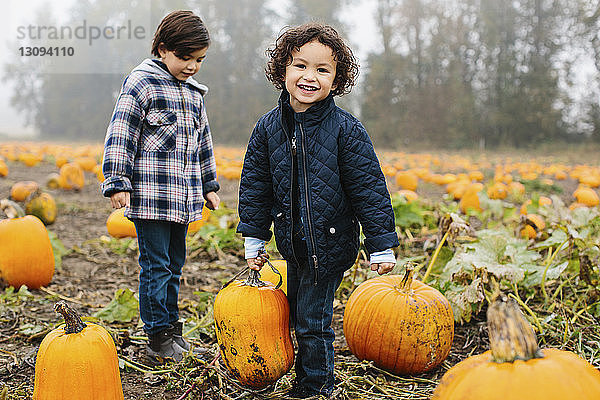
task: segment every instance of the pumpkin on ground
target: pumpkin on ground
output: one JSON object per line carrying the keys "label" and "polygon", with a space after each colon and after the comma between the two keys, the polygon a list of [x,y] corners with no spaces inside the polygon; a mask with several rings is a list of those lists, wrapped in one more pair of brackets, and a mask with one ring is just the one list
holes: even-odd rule
{"label": "pumpkin on ground", "polygon": [[8,175],[8,167],[4,160],[0,159],[0,177],[3,177]]}
{"label": "pumpkin on ground", "polygon": [[23,210],[18,210],[17,206],[6,200],[1,200],[0,205],[2,210],[17,209],[17,214],[10,218],[0,220],[0,278],[9,285],[18,288],[23,285],[33,289],[48,285],[51,281],[54,273],[54,255],[48,233],[43,223],[37,217],[30,215],[24,216]]}
{"label": "pumpkin on ground", "polygon": [[57,215],[57,207],[54,198],[49,193],[42,192],[38,189],[28,197],[25,206],[25,214],[37,216],[45,225],[50,225],[54,223]]}
{"label": "pumpkin on ground", "polygon": [[21,181],[17,182],[11,187],[10,194],[11,199],[15,201],[25,201],[30,194],[39,189],[39,184],[34,181]]}
{"label": "pumpkin on ground", "polygon": [[483,184],[477,182],[469,185],[465,190],[460,200],[459,205],[459,209],[466,214],[470,208],[477,211],[483,211],[480,205],[480,201],[478,193],[483,189]]}
{"label": "pumpkin on ground", "polygon": [[116,238],[132,237],[133,238],[137,237],[137,234],[134,223],[126,217],[124,215],[125,211],[125,207],[118,209],[113,211],[109,216],[106,223],[107,230],[110,235]]}
{"label": "pumpkin on ground", "polygon": [[85,178],[83,170],[78,164],[74,163],[66,163],[59,169],[60,180],[59,184],[62,189],[71,190],[79,190],[83,187],[85,182]]}
{"label": "pumpkin on ground", "polygon": [[289,330],[289,305],[286,297],[281,289],[276,289],[272,284],[260,281],[258,271],[250,270],[250,275],[246,281],[235,280],[220,291],[216,297],[214,307],[214,316],[217,340],[222,358],[228,371],[244,386],[260,389],[274,383],[291,369],[294,359],[294,351]]}
{"label": "pumpkin on ground", "polygon": [[431,370],[440,365],[449,354],[454,334],[454,322],[452,310],[448,301],[439,291],[419,281],[413,279],[413,270],[409,268],[403,278],[399,275],[381,276],[362,282],[351,295],[346,305],[343,322],[343,328],[347,343],[352,353],[361,360],[371,360],[379,367],[395,374],[416,374]]}
{"label": "pumpkin on ground", "polygon": [[55,311],[61,313],[65,320],[65,325],[55,329],[46,335],[40,345],[36,358],[33,400],[91,399],[96,400],[119,400],[124,399],[120,377],[117,354],[113,339],[103,327],[90,323],[83,323],[79,315],[63,301],[59,301],[54,307]]}
{"label": "pumpkin on ground", "polygon": [[574,191],[573,195],[576,199],[577,202],[585,205],[589,207],[594,207],[600,204],[600,199],[598,195],[591,187],[581,186]]}
{"label": "pumpkin on ground", "polygon": [[521,215],[521,224],[523,227],[520,232],[521,237],[530,239],[534,239],[538,236],[538,232],[542,231],[545,227],[545,223],[543,218],[537,214],[529,213],[531,214]]}
{"label": "pumpkin on ground", "polygon": [[566,399],[593,400],[600,399],[600,372],[589,363],[572,352],[556,349],[540,349],[537,344],[535,334],[514,301],[495,300],[487,311],[490,350],[478,355],[472,356],[458,363],[445,373],[433,395],[432,400],[562,400]]}

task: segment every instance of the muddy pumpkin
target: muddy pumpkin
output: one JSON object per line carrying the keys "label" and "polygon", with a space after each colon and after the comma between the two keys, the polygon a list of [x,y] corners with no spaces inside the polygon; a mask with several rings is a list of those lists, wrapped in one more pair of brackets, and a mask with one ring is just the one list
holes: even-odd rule
{"label": "muddy pumpkin", "polygon": [[283,291],[275,288],[273,284],[259,280],[259,271],[251,270],[247,281],[235,280],[220,291],[215,299],[214,316],[217,340],[223,360],[227,369],[242,385],[256,389],[264,388],[274,383],[291,369],[294,359],[294,352],[289,329],[289,304]]}
{"label": "muddy pumpkin", "polygon": [[381,368],[395,374],[416,374],[431,370],[440,365],[449,354],[454,334],[454,322],[452,310],[448,300],[437,290],[419,281],[413,279],[413,271],[408,268],[404,276],[398,275],[380,276],[361,283],[349,298],[344,313],[343,328],[347,343],[351,351],[358,359],[372,361]]}

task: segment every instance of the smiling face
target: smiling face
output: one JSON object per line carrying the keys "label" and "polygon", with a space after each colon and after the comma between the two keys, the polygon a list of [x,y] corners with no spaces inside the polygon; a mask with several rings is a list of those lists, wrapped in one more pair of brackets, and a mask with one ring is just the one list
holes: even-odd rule
{"label": "smiling face", "polygon": [[292,51],[291,57],[292,57],[291,63],[286,67],[285,76],[285,86],[290,95],[290,104],[295,112],[304,112],[313,104],[326,98],[329,94],[331,90],[335,88],[333,84],[336,74],[336,63],[332,49],[317,41],[312,41],[303,45],[297,50]]}
{"label": "smiling face", "polygon": [[177,79],[181,81],[184,81],[199,71],[202,62],[207,54],[208,47],[203,48],[195,51],[190,54],[180,58],[172,51],[167,50],[164,45],[161,44],[158,49],[161,59],[165,64],[172,75]]}

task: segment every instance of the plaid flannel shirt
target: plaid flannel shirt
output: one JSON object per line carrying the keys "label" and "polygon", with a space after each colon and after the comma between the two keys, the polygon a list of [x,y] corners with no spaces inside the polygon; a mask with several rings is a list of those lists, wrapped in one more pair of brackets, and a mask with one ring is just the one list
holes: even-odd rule
{"label": "plaid flannel shirt", "polygon": [[191,78],[182,83],[152,60],[146,59],[130,73],[122,85],[106,135],[103,160],[103,172],[105,179],[101,186],[103,195],[109,197],[115,192],[126,191],[131,193],[131,203],[124,215],[131,218],[173,221],[184,224],[200,219],[205,193],[219,190],[211,135],[203,98],[208,89]]}

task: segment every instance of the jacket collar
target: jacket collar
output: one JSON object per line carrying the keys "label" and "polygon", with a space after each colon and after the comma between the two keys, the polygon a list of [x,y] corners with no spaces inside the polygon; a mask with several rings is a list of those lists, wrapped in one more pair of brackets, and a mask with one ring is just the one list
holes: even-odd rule
{"label": "jacket collar", "polygon": [[[157,75],[172,81],[179,82],[173,75],[169,73],[167,69],[161,67],[158,63],[153,60],[149,58],[142,61],[138,66],[134,68],[132,72],[137,71],[141,71],[152,74]],[[191,77],[184,82],[196,88],[200,91],[203,96],[208,92],[208,87],[204,85],[199,83]]]}
{"label": "jacket collar", "polygon": [[283,113],[290,113],[296,121],[311,125],[320,123],[335,107],[335,102],[331,93],[324,99],[310,106],[305,112],[297,113],[291,107],[289,99],[289,93],[284,89],[281,94],[279,100],[279,107]]}

